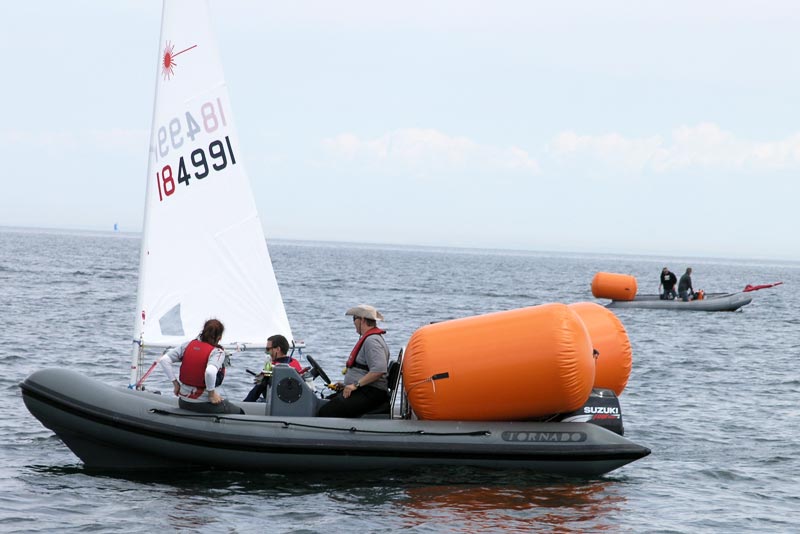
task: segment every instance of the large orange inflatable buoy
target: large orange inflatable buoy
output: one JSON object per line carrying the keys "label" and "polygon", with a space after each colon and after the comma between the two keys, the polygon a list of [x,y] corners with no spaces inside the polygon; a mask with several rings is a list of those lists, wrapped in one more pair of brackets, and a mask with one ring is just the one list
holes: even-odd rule
{"label": "large orange inflatable buoy", "polygon": [[590,302],[582,302],[569,305],[580,317],[588,330],[593,347],[599,352],[596,363],[594,386],[598,388],[605,388],[613,390],[618,397],[625,388],[632,368],[632,350],[629,338],[625,329],[618,317],[610,310],[603,306]]}
{"label": "large orange inflatable buoy", "polygon": [[637,290],[637,282],[635,276],[615,273],[599,272],[594,275],[591,286],[593,296],[597,298],[601,298],[626,301],[634,300]]}
{"label": "large orange inflatable buoy", "polygon": [[519,420],[576,410],[588,399],[594,382],[595,366],[589,333],[577,313],[564,304],[547,304],[538,306],[471,317],[423,326],[412,335],[406,348],[403,363],[403,384],[410,404],[419,419],[440,420]]}

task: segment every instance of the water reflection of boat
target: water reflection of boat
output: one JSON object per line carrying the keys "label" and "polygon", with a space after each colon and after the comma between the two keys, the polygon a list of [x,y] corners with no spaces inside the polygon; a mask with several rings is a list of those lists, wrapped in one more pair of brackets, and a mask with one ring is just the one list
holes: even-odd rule
{"label": "water reflection of boat", "polygon": [[524,481],[520,480],[486,485],[482,484],[440,485],[425,486],[403,490],[404,496],[396,500],[397,517],[410,529],[431,518],[431,510],[457,521],[461,532],[517,532],[528,531],[535,525],[537,531],[550,529],[560,532],[596,532],[613,530],[607,516],[617,513],[624,503],[624,498],[609,490],[609,482],[597,481],[587,481],[580,484],[566,484]]}

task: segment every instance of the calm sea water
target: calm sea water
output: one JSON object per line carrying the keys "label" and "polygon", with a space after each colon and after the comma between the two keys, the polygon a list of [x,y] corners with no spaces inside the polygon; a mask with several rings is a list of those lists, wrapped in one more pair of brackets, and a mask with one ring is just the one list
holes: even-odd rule
{"label": "calm sea water", "polygon": [[[365,301],[382,309],[393,354],[416,328],[431,321],[552,302],[593,301],[588,284],[599,270],[635,274],[642,292],[655,292],[664,263],[679,275],[687,265],[694,268],[695,287],[713,291],[738,290],[749,284],[783,281],[785,285],[757,292],[753,303],[734,313],[621,310],[617,313],[628,331],[634,351],[633,372],[621,399],[627,437],[652,449],[652,455],[601,478],[563,479],[520,473],[457,469],[339,475],[284,475],[206,472],[125,477],[88,472],[54,434],[40,425],[25,409],[17,384],[37,368],[67,365],[112,384],[126,385],[137,280],[139,238],[135,237],[0,229],[0,309],[4,323],[0,355],[0,385],[8,400],[1,405],[0,532],[91,531],[330,532],[345,529],[360,532],[689,532],[800,532],[800,371],[799,263],[789,263],[476,251],[282,242],[270,243],[270,251],[296,338],[304,338],[311,352],[328,371],[338,370],[356,339],[344,309]],[[244,368],[259,366],[258,360],[237,362],[226,382],[227,396],[240,400],[251,386]],[[502,361],[489,344],[474,349]],[[155,372],[150,387],[166,386]]]}

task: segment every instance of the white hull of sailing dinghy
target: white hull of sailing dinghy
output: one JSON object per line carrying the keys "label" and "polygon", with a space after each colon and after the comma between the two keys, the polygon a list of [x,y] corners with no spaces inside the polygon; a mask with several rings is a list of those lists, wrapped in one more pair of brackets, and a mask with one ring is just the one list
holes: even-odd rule
{"label": "white hull of sailing dinghy", "polygon": [[[330,419],[291,414],[315,411],[320,400],[308,389],[303,391],[312,402],[282,402],[274,389],[268,403],[242,403],[246,415],[200,414],[179,409],[175,398],[105,384],[67,369],[44,369],[33,374],[21,384],[25,404],[32,414],[59,436],[87,467],[114,471],[190,467],[283,472],[401,469],[423,466],[467,466],[527,470],[538,473],[583,476],[601,475],[649,454],[648,450],[605,428],[585,422],[488,422],[426,421],[390,418]],[[287,365],[281,372],[296,375]],[[297,374],[297,386],[306,387]],[[266,415],[282,411],[284,415]]]}
{"label": "white hull of sailing dinghy", "polygon": [[175,398],[144,391],[141,386],[148,373],[142,373],[149,349],[176,346],[198,334],[207,318],[216,317],[225,324],[224,345],[239,351],[264,346],[267,336],[278,333],[293,340],[242,157],[222,69],[213,39],[206,3],[195,0],[165,0],[160,39],[138,291],[129,388],[113,387],[68,369],[46,369],[33,373],[20,386],[27,409],[47,427],[53,430],[87,467],[120,470],[190,466],[273,471],[330,470],[337,471],[439,465],[496,467],[575,475],[599,475],[647,455],[650,451],[621,436],[621,412],[614,406],[620,428],[613,431],[588,421],[592,415],[576,414],[577,422],[502,422],[418,421],[409,415],[343,419],[321,419],[315,416],[324,399],[319,398],[296,372],[284,364],[274,367],[268,403],[243,403],[244,415],[203,414],[180,409]]}

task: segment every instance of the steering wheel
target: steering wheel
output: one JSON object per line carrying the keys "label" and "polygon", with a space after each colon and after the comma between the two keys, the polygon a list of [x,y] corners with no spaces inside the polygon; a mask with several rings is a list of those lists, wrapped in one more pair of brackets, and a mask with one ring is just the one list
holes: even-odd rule
{"label": "steering wheel", "polygon": [[309,354],[306,357],[312,367],[313,373],[315,373],[315,376],[320,376],[326,384],[330,384],[331,380],[330,379],[321,367]]}

